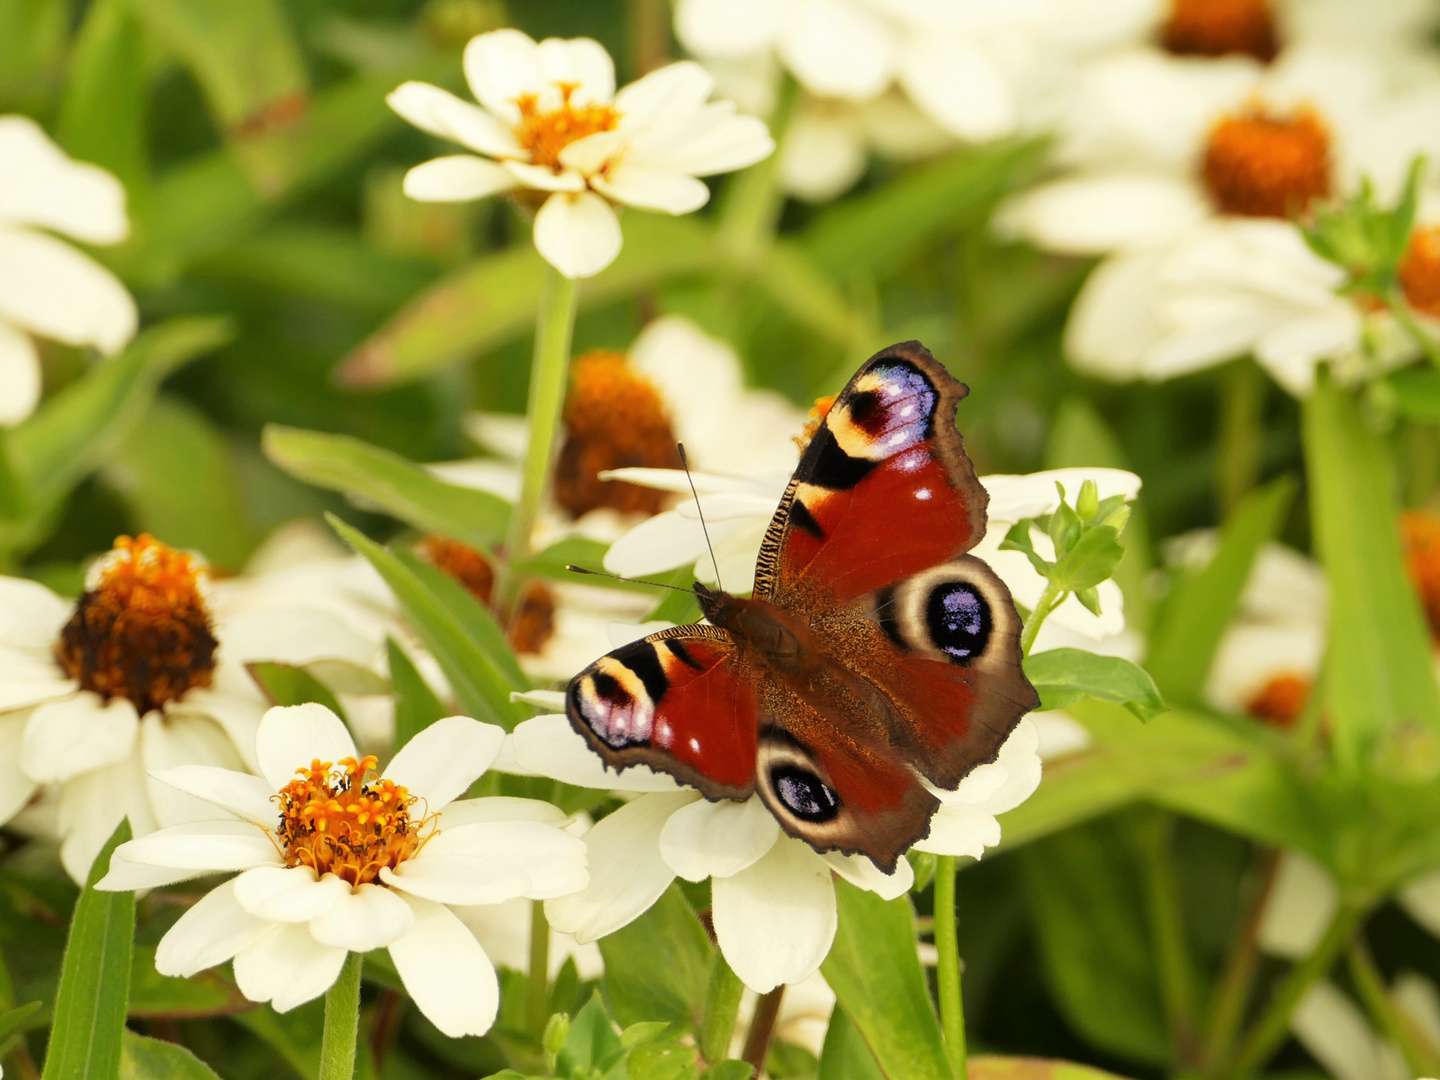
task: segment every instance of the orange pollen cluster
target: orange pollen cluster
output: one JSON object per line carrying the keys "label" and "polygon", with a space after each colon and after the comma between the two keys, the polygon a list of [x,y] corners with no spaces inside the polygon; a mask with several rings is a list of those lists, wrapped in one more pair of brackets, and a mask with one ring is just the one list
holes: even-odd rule
{"label": "orange pollen cluster", "polygon": [[1269,725],[1286,731],[1295,724],[1304,708],[1311,689],[1311,681],[1303,676],[1291,673],[1282,673],[1271,678],[1246,704],[1246,711],[1248,715]]}
{"label": "orange pollen cluster", "polygon": [[1433,638],[1440,646],[1440,516],[1422,511],[1410,511],[1401,516],[1401,528],[1407,570],[1425,612]]}
{"label": "orange pollen cluster", "polygon": [[1288,116],[1278,115],[1257,106],[1235,115],[1224,117],[1211,129],[1203,157],[1202,174],[1206,188],[1222,213],[1256,217],[1285,217],[1303,213],[1314,199],[1326,197],[1331,191],[1331,147],[1329,130],[1312,110],[1302,109]]}
{"label": "orange pollen cluster", "polygon": [[143,714],[177,699],[192,688],[209,686],[215,665],[216,640],[213,634],[211,616],[199,585],[201,570],[193,558],[143,534],[134,539],[123,535],[97,566],[93,579],[55,645],[55,655],[62,669],[84,689],[98,693],[104,698],[125,697]]}
{"label": "orange pollen cluster", "polygon": [[1440,225],[1418,228],[1413,231],[1398,269],[1399,283],[1407,301],[1415,310],[1440,319]]}
{"label": "orange pollen cluster", "polygon": [[659,392],[649,380],[631,369],[622,353],[598,350],[577,357],[572,368],[571,385],[563,416],[567,434],[556,465],[556,501],[574,517],[604,506],[623,512],[657,513],[665,501],[666,493],[630,484],[598,479],[599,471],[629,467],[679,468],[681,464],[672,427]]}
{"label": "orange pollen cluster", "polygon": [[522,118],[514,133],[521,145],[531,153],[532,163],[548,167],[558,172],[560,168],[559,153],[569,144],[596,133],[614,130],[619,123],[620,113],[610,104],[574,104],[572,100],[579,84],[556,83],[562,97],[562,105],[556,109],[541,112],[538,96],[534,94],[522,94],[514,100]]}
{"label": "orange pollen cluster", "polygon": [[[429,534],[416,545],[417,554],[462,585],[480,604],[490,607],[493,597],[495,576],[492,564],[484,553],[458,541],[435,534]],[[530,581],[523,587],[508,629],[508,636],[517,653],[537,654],[554,634],[555,599],[550,590],[539,581]]]}
{"label": "orange pollen cluster", "polygon": [[1235,54],[1248,55],[1268,64],[1279,51],[1275,20],[1268,0],[1172,0],[1170,14],[1161,32],[1161,40],[1165,49],[1173,54],[1216,57]]}
{"label": "orange pollen cluster", "polygon": [[816,398],[800,434],[792,437],[802,456],[830,411],[838,395],[829,395]]}
{"label": "orange pollen cluster", "polygon": [[287,866],[309,866],[320,876],[330,872],[353,886],[375,882],[384,866],[393,869],[416,854],[422,845],[421,828],[431,817],[416,821],[410,812],[417,801],[405,787],[372,776],[377,759],[372,755],[360,760],[345,758],[336,763],[313,760],[309,767],[295,770],[297,776],[274,797],[281,809],[279,836]]}

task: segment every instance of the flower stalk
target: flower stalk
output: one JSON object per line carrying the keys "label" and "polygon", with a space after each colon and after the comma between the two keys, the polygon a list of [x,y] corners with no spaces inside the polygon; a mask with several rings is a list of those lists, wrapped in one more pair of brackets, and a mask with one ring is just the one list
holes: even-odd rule
{"label": "flower stalk", "polygon": [[564,403],[573,330],[578,300],[578,282],[547,266],[545,290],[538,313],[527,410],[529,437],[523,468],[521,494],[513,508],[507,536],[506,557],[497,592],[501,612],[510,609],[521,585],[512,565],[529,554],[534,526],[552,469],[552,461]]}
{"label": "flower stalk", "polygon": [[799,96],[798,84],[788,76],[781,80],[769,123],[770,132],[777,145],[776,151],[736,176],[726,193],[717,230],[717,237],[723,250],[736,262],[746,264],[762,256],[773,241],[785,197],[779,186],[779,167],[785,136]]}
{"label": "flower stalk", "polygon": [[936,864],[934,887],[934,939],[937,951],[937,975],[940,1016],[947,1057],[956,1080],[967,1080],[967,1048],[963,1009],[962,968],[958,950],[958,927],[956,905],[956,881],[958,870],[958,856],[938,856]]}
{"label": "flower stalk", "polygon": [[1066,591],[1052,581],[1047,584],[1043,593],[1023,625],[1020,643],[1023,657],[1029,655],[1043,623],[1050,613],[1065,599]]}
{"label": "flower stalk", "polygon": [[347,955],[338,978],[326,994],[323,1029],[318,1080],[352,1080],[354,1074],[359,1028],[359,1006],[363,955],[351,952]]}
{"label": "flower stalk", "polygon": [[717,946],[699,1036],[699,1049],[706,1063],[715,1064],[725,1059],[733,1034],[744,989],[743,984]]}
{"label": "flower stalk", "polygon": [[1431,1076],[1440,1071],[1440,1051],[1410,1017],[1395,1005],[1387,992],[1383,977],[1362,937],[1358,933],[1351,938],[1347,950],[1347,960],[1353,983],[1373,1022],[1400,1051],[1410,1071],[1417,1076]]}

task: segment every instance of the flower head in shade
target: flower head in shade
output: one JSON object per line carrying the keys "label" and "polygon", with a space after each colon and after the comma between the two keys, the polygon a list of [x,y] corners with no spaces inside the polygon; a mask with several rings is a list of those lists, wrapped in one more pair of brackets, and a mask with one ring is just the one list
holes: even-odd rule
{"label": "flower head in shade", "polygon": [[72,604],[33,581],[0,577],[0,822],[12,818],[44,784],[57,786],[61,860],[73,879],[84,882],[93,859],[120,821],[128,815],[136,834],[188,820],[203,809],[191,798],[147,779],[147,772],[192,763],[254,767],[255,729],[268,704],[246,669],[248,661],[273,661],[316,666],[319,674],[366,670],[384,639],[358,631],[342,607],[325,611],[318,600],[291,595],[285,602],[262,601],[266,589],[245,576],[212,584],[200,560],[143,535],[123,538],[91,568],[81,598]]}
{"label": "flower head in shade", "polygon": [[[817,852],[806,843],[786,835],[757,794],[744,801],[706,801],[700,793],[642,765],[612,772],[574,730],[566,716],[553,713],[520,724],[514,735],[515,763],[524,770],[582,786],[638,793],[584,835],[591,881],[585,889],[545,904],[552,926],[586,943],[624,927],[649,908],[677,876],[696,882],[711,879],[713,923],[718,943],[731,967],[752,990],[764,993],[783,983],[798,983],[815,973],[829,951],[837,926],[833,875],[888,899],[903,895],[914,881],[910,865],[903,857],[888,876],[864,856]],[[978,766],[954,791],[933,790],[940,801],[927,838],[914,846],[923,851],[976,858],[1001,839],[997,816],[1028,798],[1039,783],[1041,767],[1035,728],[1023,719],[991,764]]]}
{"label": "flower head in shade", "polygon": [[386,947],[411,999],[440,1030],[453,1037],[484,1034],[495,1020],[499,995],[495,969],[474,936],[448,905],[496,904],[519,896],[544,900],[585,886],[584,844],[558,827],[565,815],[547,803],[509,797],[455,801],[491,765],[505,736],[501,729],[463,717],[444,718],[417,734],[378,775],[375,757],[360,758],[344,722],[323,706],[309,704],[267,711],[255,738],[261,776],[201,765],[178,766],[156,774],[159,781],[211,804],[212,818],[161,830],[118,847],[99,889],[115,891],[154,887],[215,873],[238,872],[184,914],[160,942],[155,959],[159,972],[183,978],[233,958],[236,982],[247,997],[285,1011],[322,994],[337,978],[347,954]]}
{"label": "flower head in shade", "polygon": [[709,189],[697,178],[743,168],[769,155],[774,145],[762,121],[735,115],[731,103],[709,101],[714,79],[695,63],[673,63],[616,92],[613,62],[601,45],[591,39],[546,39],[538,44],[519,31],[507,28],[475,37],[465,49],[465,74],[479,107],[436,87],[415,81],[403,84],[387,98],[394,111],[427,132],[459,143],[475,152],[439,158],[411,169],[404,182],[407,195],[425,201],[461,201],[509,192],[536,208],[534,239],[540,254],[568,278],[589,277],[602,271],[617,255],[623,243],[614,205],[673,214],[693,213],[708,201]]}
{"label": "flower head in shade", "polygon": [[128,235],[124,188],[114,176],[97,166],[73,161],[32,121],[22,116],[0,116],[0,427],[15,424],[32,413],[41,393],[39,358],[30,334],[76,346],[93,346],[107,355],[118,351],[136,332],[137,312],[130,294],[110,272],[50,233],[58,232],[88,244],[114,244]]}

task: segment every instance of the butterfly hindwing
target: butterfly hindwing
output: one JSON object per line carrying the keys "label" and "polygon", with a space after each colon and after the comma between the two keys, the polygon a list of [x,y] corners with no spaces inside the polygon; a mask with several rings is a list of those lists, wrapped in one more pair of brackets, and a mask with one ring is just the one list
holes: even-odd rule
{"label": "butterfly hindwing", "polygon": [[754,673],[744,664],[740,650],[726,632],[703,624],[668,629],[619,648],[596,661],[572,680],[567,691],[567,714],[573,726],[602,758],[616,770],[643,763],[699,789],[709,798],[745,798],[754,791],[758,706]]}
{"label": "butterfly hindwing", "polygon": [[921,344],[910,342],[888,348],[866,362],[837,397],[803,455],[767,532],[758,561],[754,595],[807,610],[859,596],[967,552],[984,535],[987,497],[974,472],[954,422],[955,408],[968,392]]}

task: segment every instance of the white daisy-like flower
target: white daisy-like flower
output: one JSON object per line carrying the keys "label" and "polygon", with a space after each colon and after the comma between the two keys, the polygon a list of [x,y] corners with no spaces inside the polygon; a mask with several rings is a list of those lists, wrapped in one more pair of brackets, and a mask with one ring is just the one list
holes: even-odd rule
{"label": "white daisy-like flower", "polygon": [[505,737],[502,729],[463,717],[444,718],[415,736],[377,777],[374,757],[359,758],[345,723],[323,706],[309,704],[267,711],[255,738],[261,776],[201,765],[181,765],[156,773],[157,780],[210,805],[212,818],[162,830],[121,845],[98,889],[118,891],[155,887],[210,874],[239,872],[191,907],[160,941],[155,960],[160,973],[182,978],[233,959],[236,982],[247,998],[286,1011],[324,993],[335,982],[348,953],[387,948],[409,996],[438,1029],[452,1037],[484,1034],[494,1021],[500,996],[495,970],[485,951],[450,907],[562,896],[586,885],[584,843],[560,829],[564,814],[546,802],[501,797],[456,801],[493,762]]}
{"label": "white daisy-like flower", "polygon": [[88,244],[115,244],[128,236],[124,188],[115,177],[100,167],[72,160],[31,120],[20,115],[0,117],[0,427],[14,425],[31,414],[41,393],[40,362],[31,334],[71,345],[92,346],[107,355],[117,352],[135,333],[138,318],[135,304],[126,289],[110,272],[73,247],[51,235],[52,230]]}
{"label": "white daisy-like flower", "polygon": [[[757,794],[745,801],[706,801],[699,792],[643,765],[611,771],[560,713],[522,722],[513,735],[515,763],[524,770],[581,786],[637,793],[635,797],[584,835],[591,881],[584,890],[545,903],[551,924],[582,942],[592,941],[623,927],[647,910],[677,876],[693,882],[712,880],[712,924],[725,959],[749,988],[764,994],[778,985],[799,983],[815,973],[829,951],[838,925],[833,874],[889,900],[904,894],[914,882],[910,862],[901,858],[892,874],[883,873],[865,856],[822,853],[787,835]],[[976,767],[955,791],[932,790],[940,801],[927,837],[914,846],[920,851],[977,858],[1001,840],[997,816],[1026,800],[1039,784],[1041,767],[1034,726],[1022,719],[993,763]]]}
{"label": "white daisy-like flower", "polygon": [[775,147],[764,124],[756,118],[735,115],[731,102],[708,102],[715,80],[696,63],[669,64],[616,92],[613,62],[602,46],[590,39],[534,41],[518,30],[503,29],[475,37],[465,49],[464,70],[478,107],[432,85],[408,81],[387,97],[392,109],[419,128],[477,152],[438,158],[409,170],[404,189],[412,199],[459,202],[512,191],[537,205],[533,238],[541,255],[568,278],[590,277],[607,267],[621,249],[622,235],[614,204],[670,214],[692,213],[708,201],[709,189],[698,177],[738,170],[766,157]]}
{"label": "white daisy-like flower", "polygon": [[[693,563],[696,577],[705,584],[717,584],[700,519],[702,512],[719,569],[720,582],[733,590],[744,590],[754,579],[756,561],[764,534],[788,482],[789,473],[754,479],[699,472],[690,474],[700,499],[684,502],[643,522],[615,541],[606,556],[605,570],[627,577],[644,577]],[[979,478],[990,495],[987,533],[971,552],[989,563],[1021,605],[1034,608],[1047,584],[1022,552],[1001,551],[999,546],[1012,524],[1053,512],[1059,506],[1058,481],[1072,500],[1086,479],[1095,480],[1101,499],[1120,494],[1133,499],[1140,490],[1140,477],[1119,469],[1056,469],[1027,475],[997,475]],[[1099,586],[1101,614],[1096,616],[1071,595],[1046,621],[1094,640],[1110,638],[1124,630],[1123,597],[1117,585],[1108,580]],[[609,475],[688,495],[690,486],[682,471],[627,469]],[[1048,537],[1032,528],[1031,538],[1038,554],[1053,560],[1054,552]]]}
{"label": "white daisy-like flower", "polygon": [[268,661],[317,666],[317,673],[331,675],[341,666],[358,672],[373,661],[379,644],[334,615],[304,603],[254,608],[232,600],[224,583],[209,586],[196,559],[145,536],[122,539],[89,570],[84,596],[75,604],[26,579],[0,578],[0,812],[0,822],[15,816],[43,784],[57,786],[61,861],[73,879],[84,883],[93,860],[119,822],[128,815],[137,834],[189,820],[205,809],[185,795],[149,781],[146,772],[191,763],[253,768],[256,727],[268,704],[246,669],[247,662]]}

